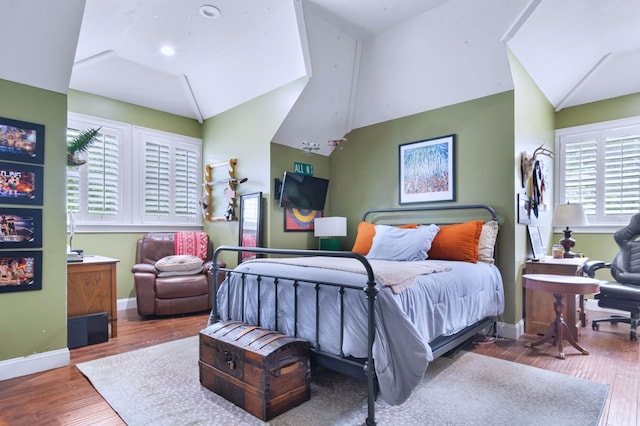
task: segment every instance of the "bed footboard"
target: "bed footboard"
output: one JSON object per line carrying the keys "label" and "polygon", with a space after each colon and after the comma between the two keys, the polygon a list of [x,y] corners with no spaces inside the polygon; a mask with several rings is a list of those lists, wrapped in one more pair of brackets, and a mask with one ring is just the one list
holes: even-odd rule
{"label": "bed footboard", "polygon": [[[346,289],[352,289],[361,290],[365,293],[367,301],[367,359],[356,359],[344,356],[342,352],[338,355],[331,354],[323,351],[318,343],[320,330],[319,309],[316,309],[316,343],[311,346],[311,359],[316,364],[336,371],[340,373],[366,380],[368,393],[368,416],[365,422],[369,425],[375,425],[375,400],[377,392],[377,383],[373,355],[373,345],[375,333],[375,302],[379,291],[372,268],[365,256],[353,252],[255,248],[249,248],[229,246],[220,246],[215,251],[211,268],[215,291],[212,302],[212,309],[209,320],[209,325],[221,320],[218,303],[217,294],[221,284],[218,280],[218,272],[223,271],[227,277],[233,274],[249,275],[247,272],[238,272],[232,269],[218,266],[218,257],[223,252],[250,252],[259,257],[272,256],[280,257],[303,256],[316,256],[352,258],[360,262],[366,272],[366,282],[361,286],[314,281],[316,292],[316,306],[319,300],[317,295],[321,287],[337,287],[341,298],[340,315],[340,349],[344,338],[344,293]],[[276,283],[282,282],[289,283],[295,287],[302,278],[294,277],[272,276]],[[295,303],[297,307],[297,294],[294,290]],[[277,314],[275,320],[275,328],[278,329]],[[232,318],[243,322],[246,318]],[[294,318],[298,317],[296,307],[294,314]],[[296,328],[293,337],[298,337]],[[260,302],[258,298],[258,310],[260,310]],[[267,276],[261,275],[257,279]],[[263,324],[254,324],[260,326]]]}

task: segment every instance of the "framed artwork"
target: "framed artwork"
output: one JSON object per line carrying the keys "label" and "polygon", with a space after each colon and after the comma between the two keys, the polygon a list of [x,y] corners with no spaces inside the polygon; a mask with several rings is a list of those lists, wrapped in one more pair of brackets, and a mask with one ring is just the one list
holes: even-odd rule
{"label": "framed artwork", "polygon": [[314,231],[314,219],[322,216],[323,212],[320,210],[303,209],[293,208],[284,208],[284,231],[288,232],[293,231],[310,232]]}
{"label": "framed artwork", "polygon": [[545,258],[545,251],[540,232],[538,226],[532,225],[527,225],[528,230],[529,238],[532,250],[533,259],[540,260]]}
{"label": "framed artwork", "polygon": [[21,291],[42,290],[42,251],[12,251],[10,252],[0,252],[0,293]]}
{"label": "framed artwork", "polygon": [[0,207],[0,249],[27,248],[42,248],[42,210],[38,209],[29,209]]}
{"label": "framed artwork", "polygon": [[400,204],[431,202],[442,201],[455,201],[455,134],[403,144],[399,146],[399,177],[400,185],[399,192]]}
{"label": "framed artwork", "polygon": [[37,124],[0,117],[0,160],[23,162],[44,165],[44,125]]}
{"label": "framed artwork", "polygon": [[0,203],[7,204],[17,204],[42,205],[43,201],[43,168],[40,166],[31,166],[31,165],[0,162]]}
{"label": "framed artwork", "polygon": [[530,199],[528,195],[524,194],[518,194],[518,224],[531,224],[531,220],[530,211],[531,213]]}

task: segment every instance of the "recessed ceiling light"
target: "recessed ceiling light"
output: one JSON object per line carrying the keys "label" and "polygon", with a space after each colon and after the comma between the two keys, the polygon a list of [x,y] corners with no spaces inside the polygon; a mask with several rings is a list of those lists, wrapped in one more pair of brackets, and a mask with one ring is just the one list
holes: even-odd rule
{"label": "recessed ceiling light", "polygon": [[166,56],[172,56],[176,53],[174,48],[168,45],[165,45],[160,48],[161,55],[162,54]]}
{"label": "recessed ceiling light", "polygon": [[199,9],[199,11],[200,15],[204,17],[209,19],[213,19],[218,18],[221,14],[221,10],[216,7],[212,5],[202,5]]}

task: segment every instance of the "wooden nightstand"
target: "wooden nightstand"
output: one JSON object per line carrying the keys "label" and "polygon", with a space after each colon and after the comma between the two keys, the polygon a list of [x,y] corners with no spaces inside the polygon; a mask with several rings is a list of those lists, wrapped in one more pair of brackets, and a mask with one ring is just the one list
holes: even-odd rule
{"label": "wooden nightstand", "polygon": [[[555,315],[549,308],[555,301],[553,294],[529,289],[525,289],[525,333],[530,334],[544,334],[551,323],[555,321]],[[550,256],[541,261],[527,261],[524,270],[524,274],[578,275],[582,275],[582,268],[589,258],[554,259]],[[567,295],[564,318],[574,339],[578,342],[581,327],[586,326],[586,316],[584,308],[584,295]]]}

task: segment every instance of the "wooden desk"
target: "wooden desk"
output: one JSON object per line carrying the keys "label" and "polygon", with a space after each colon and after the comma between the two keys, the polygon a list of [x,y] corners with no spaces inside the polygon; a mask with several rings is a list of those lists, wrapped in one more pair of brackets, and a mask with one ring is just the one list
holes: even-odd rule
{"label": "wooden desk", "polygon": [[[554,313],[547,308],[555,302],[552,293],[525,288],[525,333],[530,334],[544,334],[550,325],[555,319]],[[548,256],[543,261],[527,261],[525,265],[524,274],[543,274],[577,276],[582,275],[582,268],[589,258],[564,258],[558,259]],[[565,302],[567,306],[564,317],[574,340],[579,341],[580,329],[586,325],[586,313],[584,307],[584,295],[574,295],[571,297],[567,296]]]}
{"label": "wooden desk", "polygon": [[553,293],[555,300],[554,304],[555,320],[548,327],[547,331],[541,338],[534,342],[529,342],[524,345],[530,347],[537,346],[545,342],[554,337],[558,350],[560,359],[565,359],[562,343],[564,338],[573,346],[583,354],[588,355],[588,351],[580,346],[578,344],[569,331],[569,327],[563,318],[563,313],[565,306],[563,299],[565,295],[580,295],[596,293],[599,289],[599,280],[584,277],[555,275],[533,274],[525,274],[523,277],[525,288],[540,291]]}
{"label": "wooden desk", "polygon": [[83,262],[73,262],[67,263],[67,318],[95,313],[108,312],[108,320],[111,326],[111,337],[117,337],[117,286],[116,265],[119,260],[101,256],[85,256]]}

